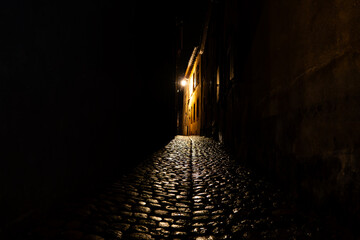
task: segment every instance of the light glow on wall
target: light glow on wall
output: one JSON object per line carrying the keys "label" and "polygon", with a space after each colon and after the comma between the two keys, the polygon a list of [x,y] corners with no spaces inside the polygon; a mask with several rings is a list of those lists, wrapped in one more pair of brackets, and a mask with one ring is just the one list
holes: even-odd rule
{"label": "light glow on wall", "polygon": [[193,75],[191,75],[189,82],[189,95],[191,96],[193,92]]}

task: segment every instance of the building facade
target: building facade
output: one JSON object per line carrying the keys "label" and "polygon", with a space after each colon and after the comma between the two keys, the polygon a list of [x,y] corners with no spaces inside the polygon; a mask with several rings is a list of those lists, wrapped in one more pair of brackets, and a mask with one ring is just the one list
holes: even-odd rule
{"label": "building facade", "polygon": [[206,99],[204,98],[204,94],[208,90],[203,86],[207,87],[207,80],[204,73],[205,66],[203,62],[207,36],[208,25],[210,17],[210,12],[211,8],[209,8],[206,18],[205,24],[202,32],[201,39],[198,46],[194,47],[186,68],[183,80],[184,84],[182,91],[182,99],[183,97],[182,106],[181,131],[179,132],[185,135],[204,135],[207,121],[206,116]]}
{"label": "building facade", "polygon": [[201,105],[202,101],[201,97],[202,95],[201,63],[201,55],[199,49],[199,47],[195,47],[189,61],[188,66],[186,70],[184,79],[183,100],[183,115],[182,124],[183,122],[182,130],[184,135],[200,135],[201,131],[201,127],[202,109]]}

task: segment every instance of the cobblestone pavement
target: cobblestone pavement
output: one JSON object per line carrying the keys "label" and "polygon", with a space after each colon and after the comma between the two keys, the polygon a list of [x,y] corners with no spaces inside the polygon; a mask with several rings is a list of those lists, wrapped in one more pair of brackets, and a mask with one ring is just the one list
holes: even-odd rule
{"label": "cobblestone pavement", "polygon": [[236,164],[228,155],[220,144],[208,138],[178,136],[166,146],[110,187],[102,194],[90,200],[83,206],[70,208],[61,215],[34,229],[27,233],[27,239],[80,239],[84,240],[121,239],[194,239],[198,240],[213,239],[340,239],[323,230],[320,222],[308,218],[292,208],[290,204],[281,197],[281,193],[266,182],[258,178],[248,170]]}

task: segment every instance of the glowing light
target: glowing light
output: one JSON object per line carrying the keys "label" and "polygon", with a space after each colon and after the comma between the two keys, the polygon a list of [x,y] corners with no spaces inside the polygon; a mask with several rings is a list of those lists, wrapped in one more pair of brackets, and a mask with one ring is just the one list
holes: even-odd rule
{"label": "glowing light", "polygon": [[184,87],[188,84],[187,83],[186,79],[182,79],[184,80],[181,80],[180,84],[182,84],[180,85]]}

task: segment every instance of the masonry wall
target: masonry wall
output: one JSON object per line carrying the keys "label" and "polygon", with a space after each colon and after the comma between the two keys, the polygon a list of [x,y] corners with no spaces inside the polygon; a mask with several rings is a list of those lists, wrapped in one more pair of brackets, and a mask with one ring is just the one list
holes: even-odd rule
{"label": "masonry wall", "polygon": [[[255,5],[249,2],[239,3],[235,1],[227,1],[219,7],[212,24],[220,25],[215,32],[223,37],[215,42],[222,45],[217,51],[216,61],[221,71],[221,95],[219,105],[220,110],[212,118],[219,117],[219,132],[214,135],[234,150],[239,160],[267,174],[288,188],[298,200],[329,211],[346,212],[359,216],[360,204],[360,151],[360,57],[359,53],[360,33],[360,4],[355,1],[334,0],[330,1],[292,1],[278,0],[276,1],[264,1]],[[235,53],[235,79],[229,79],[229,49]],[[215,81],[214,68],[210,78]]]}

